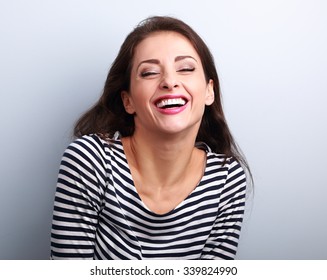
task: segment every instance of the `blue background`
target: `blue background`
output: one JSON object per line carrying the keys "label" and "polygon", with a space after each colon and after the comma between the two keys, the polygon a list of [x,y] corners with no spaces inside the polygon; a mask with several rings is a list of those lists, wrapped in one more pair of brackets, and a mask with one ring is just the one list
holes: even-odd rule
{"label": "blue background", "polygon": [[200,1],[182,0],[149,1],[61,0],[52,1],[42,0],[16,0],[6,1],[0,0],[0,7],[0,130],[0,259],[49,259],[51,217],[57,174],[62,153],[71,140],[72,128],[77,118],[99,98],[109,68],[126,36],[139,21],[151,15],[169,15],[176,16],[187,22],[204,38],[214,55],[221,81],[225,111],[231,130],[249,160],[255,179],[255,193],[249,196],[248,207],[239,247],[237,259],[327,259],[327,202],[327,184],[325,179],[327,152],[326,109],[327,97],[327,6],[326,1],[312,0],[295,1],[223,0]]}

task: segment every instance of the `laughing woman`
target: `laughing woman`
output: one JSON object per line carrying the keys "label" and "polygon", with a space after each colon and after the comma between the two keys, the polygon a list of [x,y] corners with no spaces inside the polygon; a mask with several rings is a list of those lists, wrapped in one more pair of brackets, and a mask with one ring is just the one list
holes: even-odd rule
{"label": "laughing woman", "polygon": [[244,212],[247,180],[245,175],[248,168],[235,143],[226,123],[222,108],[218,77],[210,51],[200,37],[184,22],[170,17],[151,17],[140,23],[127,37],[109,72],[101,99],[79,119],[75,128],[76,140],[68,147],[63,156],[59,173],[53,213],[51,255],[52,259],[234,259],[236,253]]}

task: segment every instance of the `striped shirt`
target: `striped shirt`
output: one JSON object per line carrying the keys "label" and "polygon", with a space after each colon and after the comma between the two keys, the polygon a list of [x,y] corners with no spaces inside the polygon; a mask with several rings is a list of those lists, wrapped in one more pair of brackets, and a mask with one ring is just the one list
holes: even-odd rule
{"label": "striped shirt", "polygon": [[51,259],[58,259],[234,259],[238,243],[245,206],[246,178],[243,169],[237,161],[229,157],[224,164],[225,156],[213,153],[206,145],[207,160],[204,174],[201,180],[188,197],[172,210],[165,214],[157,214],[148,209],[139,196],[134,185],[121,140],[117,138],[109,143],[95,135],[88,135],[80,138],[71,143],[64,153],[59,172],[55,197],[51,235]]}

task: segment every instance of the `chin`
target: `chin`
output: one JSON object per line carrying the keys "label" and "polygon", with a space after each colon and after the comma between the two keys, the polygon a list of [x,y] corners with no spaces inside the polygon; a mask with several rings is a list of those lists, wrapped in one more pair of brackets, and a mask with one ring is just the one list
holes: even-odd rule
{"label": "chin", "polygon": [[198,131],[198,126],[194,127],[176,126],[170,126],[169,128],[165,128],[161,130],[161,134],[164,134],[172,136],[189,136],[196,135]]}

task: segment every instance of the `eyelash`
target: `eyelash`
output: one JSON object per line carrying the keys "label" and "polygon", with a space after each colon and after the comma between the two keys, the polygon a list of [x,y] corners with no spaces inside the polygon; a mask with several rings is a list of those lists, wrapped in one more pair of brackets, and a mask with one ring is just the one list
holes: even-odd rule
{"label": "eyelash", "polygon": [[[159,72],[155,72],[149,71],[147,72],[143,72],[139,75],[141,75],[141,77],[146,77],[159,74]],[[192,72],[196,69],[194,67],[192,68],[183,68],[177,71],[178,72]]]}
{"label": "eyelash", "polygon": [[139,75],[142,77],[147,77],[153,75],[160,74],[158,72],[154,72],[148,71],[150,72],[143,72]]}
{"label": "eyelash", "polygon": [[177,71],[178,72],[192,72],[196,69],[194,67],[192,68],[183,68]]}

